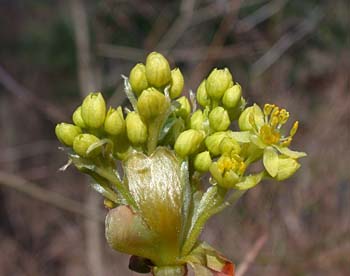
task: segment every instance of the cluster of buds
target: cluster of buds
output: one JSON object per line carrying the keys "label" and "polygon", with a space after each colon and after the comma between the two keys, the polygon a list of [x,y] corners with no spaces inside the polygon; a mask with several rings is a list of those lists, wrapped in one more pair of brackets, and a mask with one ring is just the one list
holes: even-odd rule
{"label": "cluster of buds", "polygon": [[[306,153],[289,150],[290,145],[298,127],[298,122],[294,123],[287,137],[282,134],[282,127],[290,117],[288,111],[267,103],[262,110],[257,104],[246,108],[246,102],[242,95],[242,88],[234,79],[228,69],[215,69],[200,84],[195,95],[191,90],[189,99],[183,95],[184,79],[179,68],[171,69],[168,61],[161,54],[154,52],[148,55],[145,64],[139,63],[132,68],[128,77],[124,77],[125,91],[133,110],[120,107],[107,109],[102,93],[90,93],[72,115],[73,124],[61,123],[56,126],[56,134],[60,142],[67,147],[70,161],[81,171],[90,175],[93,179],[92,186],[105,197],[104,203],[109,210],[106,220],[106,239],[112,248],[131,255],[130,267],[139,272],[151,272],[155,275],[186,275],[186,264],[190,264],[198,275],[233,275],[233,264],[208,245],[198,240],[205,223],[209,218],[237,199],[245,191],[252,188],[265,179],[285,180],[293,175],[300,166],[298,159]],[[254,171],[250,165],[260,161],[263,165],[261,171]],[[204,185],[202,177],[206,174],[210,175],[210,186]],[[121,165],[123,177],[117,172]]]}

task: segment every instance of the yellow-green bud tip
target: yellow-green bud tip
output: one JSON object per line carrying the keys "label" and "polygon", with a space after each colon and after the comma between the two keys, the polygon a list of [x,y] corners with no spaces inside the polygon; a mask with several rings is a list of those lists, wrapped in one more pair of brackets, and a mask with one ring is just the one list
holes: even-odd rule
{"label": "yellow-green bud tip", "polygon": [[223,131],[227,130],[230,125],[230,120],[228,112],[222,107],[218,106],[211,111],[209,115],[209,119],[210,127],[215,131]]}
{"label": "yellow-green bud tip", "polygon": [[206,89],[208,96],[216,100],[220,100],[223,96],[226,90],[231,86],[233,81],[232,76],[230,72],[227,68],[223,69],[215,69],[211,72],[206,81]]}
{"label": "yellow-green bud tip", "polygon": [[142,92],[138,100],[137,105],[138,111],[140,115],[144,121],[148,121],[153,119],[166,113],[167,110],[169,106],[169,104],[164,94],[163,94],[156,89],[152,87],[147,89]]}
{"label": "yellow-green bud tip", "polygon": [[79,106],[74,112],[72,116],[72,119],[75,125],[81,128],[86,128],[86,125],[82,117],[81,112],[81,106]]}
{"label": "yellow-green bud tip", "polygon": [[240,101],[242,94],[242,90],[240,85],[238,84],[236,84],[234,85],[228,89],[226,91],[224,95],[222,100],[223,104],[226,108],[235,108],[240,102]]}
{"label": "yellow-green bud tip", "polygon": [[191,111],[191,106],[187,97],[183,96],[182,97],[176,100],[179,104],[180,102],[180,107],[176,110],[176,114],[184,119],[186,119],[189,115]]}
{"label": "yellow-green bud tip", "polygon": [[149,85],[156,87],[163,87],[170,83],[171,79],[171,73],[170,66],[168,62],[164,56],[159,53],[155,52],[151,52],[148,56],[146,60],[146,75]]}
{"label": "yellow-green bud tip", "polygon": [[72,124],[65,123],[61,123],[56,125],[55,130],[56,135],[59,141],[63,144],[70,147],[73,145],[74,138],[78,135],[82,133],[82,131],[79,127]]}
{"label": "yellow-green bud tip", "polygon": [[200,172],[204,172],[208,171],[212,162],[212,160],[209,151],[207,151],[197,154],[194,160],[194,166],[196,170]]}
{"label": "yellow-green bud tip", "polygon": [[134,93],[138,96],[140,95],[143,90],[147,89],[148,85],[148,82],[146,76],[146,68],[144,64],[140,63],[139,63],[135,65],[130,72],[129,79],[130,84]]}
{"label": "yellow-green bud tip", "polygon": [[76,136],[73,143],[73,150],[80,156],[84,158],[92,158],[97,156],[101,152],[101,148],[99,147],[96,148],[90,152],[88,152],[88,150],[91,145],[100,141],[99,138],[91,134],[81,134],[77,136]]}
{"label": "yellow-green bud tip", "polygon": [[169,94],[170,94],[171,99],[173,99],[178,97],[181,95],[184,85],[184,78],[179,68],[176,68],[171,71],[171,85]]}
{"label": "yellow-green bud tip", "polygon": [[84,100],[82,104],[81,114],[84,121],[87,127],[92,128],[99,128],[104,125],[103,124],[105,119],[106,113],[106,106],[105,101],[101,93],[98,92],[94,93],[90,93]]}
{"label": "yellow-green bud tip", "polygon": [[114,108],[110,108],[106,116],[104,124],[104,130],[109,134],[115,136],[124,133],[125,129],[125,121],[123,116],[122,109],[121,107],[118,107],[116,111]]}
{"label": "yellow-green bud tip", "polygon": [[208,95],[206,89],[206,80],[203,80],[197,89],[196,96],[197,102],[203,107],[205,107],[209,105],[210,103],[210,98],[209,100]]}
{"label": "yellow-green bud tip", "polygon": [[131,112],[127,114],[126,121],[126,126],[127,134],[128,138],[132,144],[136,145],[140,145],[146,142],[147,138],[147,127],[143,121],[142,121],[140,115],[135,112]]}
{"label": "yellow-green bud tip", "polygon": [[174,146],[175,151],[179,156],[184,157],[185,157],[194,153],[198,150],[204,138],[204,134],[200,131],[192,129],[190,129],[181,133],[177,139]]}

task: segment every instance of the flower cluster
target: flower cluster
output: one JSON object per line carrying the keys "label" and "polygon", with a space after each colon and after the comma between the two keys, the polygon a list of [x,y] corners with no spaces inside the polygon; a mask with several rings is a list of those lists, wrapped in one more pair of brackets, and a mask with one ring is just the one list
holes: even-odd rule
{"label": "flower cluster", "polygon": [[[106,219],[106,239],[113,249],[133,255],[129,266],[138,272],[148,272],[152,269],[153,275],[186,275],[186,264],[190,264],[198,274],[215,271],[232,276],[233,265],[216,251],[198,239],[205,222],[239,197],[244,191],[252,188],[265,179],[272,178],[280,181],[291,177],[300,166],[298,159],[306,153],[293,151],[289,147],[298,127],[298,122],[294,123],[287,137],[283,133],[282,127],[287,121],[290,113],[272,104],[267,104],[261,109],[257,104],[247,107],[240,84],[234,81],[229,69],[214,69],[199,86],[195,94],[190,91],[189,98],[183,96],[184,78],[179,68],[171,69],[166,57],[154,52],[148,55],[145,64],[139,63],[132,68],[128,77],[124,77],[125,91],[133,110],[120,107],[107,109],[102,93],[90,93],[72,115],[73,124],[61,123],[56,126],[56,134],[61,143],[67,147],[70,161],[81,171],[90,175],[93,179],[92,186],[105,197],[105,207],[110,209]],[[251,165],[261,160],[263,165],[261,171],[254,171]],[[210,173],[210,184],[209,189],[202,181],[202,176]],[[209,256],[215,261],[207,262]],[[120,174],[121,167],[123,171],[123,178]]]}

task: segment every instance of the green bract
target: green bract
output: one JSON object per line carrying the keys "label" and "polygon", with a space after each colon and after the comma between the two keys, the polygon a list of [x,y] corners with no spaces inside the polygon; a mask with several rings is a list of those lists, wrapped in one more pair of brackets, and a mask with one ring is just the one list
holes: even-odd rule
{"label": "green bract", "polygon": [[[298,122],[294,123],[286,136],[283,127],[290,116],[287,111],[269,103],[262,108],[255,104],[247,108],[240,84],[234,83],[229,69],[215,69],[200,84],[195,95],[183,96],[184,78],[179,68],[171,69],[165,57],[155,52],[148,55],[145,66],[141,62],[132,68],[128,79],[124,76],[125,92],[131,104],[132,109],[125,108],[126,119],[123,114],[123,107],[110,107],[106,115],[106,105],[101,93],[91,93],[83,101],[82,105],[75,110],[72,117],[74,124],[61,123],[57,125],[55,131],[59,141],[65,145],[70,161],[82,172],[92,176],[92,187],[103,195],[106,208],[110,209],[106,218],[105,233],[109,245],[114,249],[131,255],[130,268],[140,272],[156,275],[186,276],[186,266],[191,265],[196,276],[209,275],[233,275],[234,265],[214,249],[199,239],[201,231],[209,218],[237,200],[245,191],[254,187],[265,179],[286,180],[300,168],[299,159],[307,154],[289,149],[298,128]],[[209,187],[204,183],[206,174],[210,176]],[[252,164],[258,162],[262,165],[251,168]]]}

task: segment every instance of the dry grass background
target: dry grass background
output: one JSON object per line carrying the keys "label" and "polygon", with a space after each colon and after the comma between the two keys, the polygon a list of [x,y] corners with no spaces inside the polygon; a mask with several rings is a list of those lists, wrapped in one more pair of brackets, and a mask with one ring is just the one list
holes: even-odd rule
{"label": "dry grass background", "polygon": [[0,275],[102,275],[135,275],[127,269],[128,257],[108,249],[103,237],[103,223],[95,219],[97,212],[104,212],[101,198],[94,196],[84,176],[71,169],[63,173],[57,169],[67,161],[65,155],[57,149],[59,145],[54,136],[55,123],[67,119],[87,89],[94,87],[104,92],[110,104],[117,105],[125,101],[121,86],[121,74],[128,74],[133,64],[144,59],[148,51],[156,49],[167,55],[173,64],[181,68],[186,78],[186,89],[196,89],[201,78],[205,77],[212,67],[229,67],[237,81],[241,83],[249,103],[274,102],[288,109],[294,119],[300,120],[301,126],[295,138],[295,148],[304,150],[310,155],[302,161],[302,168],[294,177],[284,183],[266,182],[253,189],[233,208],[229,208],[211,221],[202,236],[220,249],[238,265],[243,262],[247,267],[240,275],[340,275],[350,275],[349,257],[350,253],[350,84],[349,3],[345,0],[328,1],[276,0],[217,1],[199,0],[167,1],[117,0],[96,1],[70,0],[34,1],[2,0],[0,8],[0,184]]}

